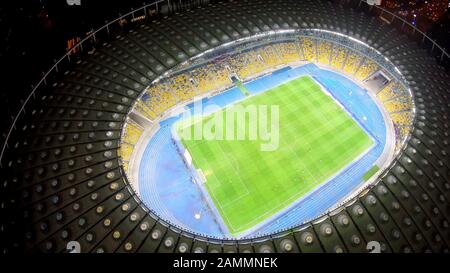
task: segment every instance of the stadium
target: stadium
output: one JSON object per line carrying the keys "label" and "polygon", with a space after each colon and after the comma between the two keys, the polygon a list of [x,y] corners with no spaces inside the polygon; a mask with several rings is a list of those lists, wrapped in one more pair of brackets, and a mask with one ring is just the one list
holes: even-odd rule
{"label": "stadium", "polygon": [[68,242],[78,241],[82,252],[126,252],[201,253],[290,252],[367,253],[369,242],[379,242],[379,252],[407,253],[449,252],[450,164],[449,159],[450,57],[446,51],[413,25],[369,1],[317,1],[271,0],[199,1],[161,1],[145,5],[108,23],[81,41],[47,72],[23,104],[8,133],[1,152],[2,185],[2,222],[3,252],[68,252]]}

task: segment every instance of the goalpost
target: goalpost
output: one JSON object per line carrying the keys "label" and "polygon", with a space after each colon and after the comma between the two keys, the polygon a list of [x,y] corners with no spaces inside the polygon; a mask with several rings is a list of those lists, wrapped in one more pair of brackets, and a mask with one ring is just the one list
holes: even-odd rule
{"label": "goalpost", "polygon": [[176,145],[177,149],[179,153],[182,157],[185,164],[191,172],[194,182],[200,186],[206,183],[206,178],[201,169],[196,169],[193,163],[193,159],[191,155],[187,149],[185,148],[176,132],[173,132],[172,137],[173,140]]}
{"label": "goalpost", "polygon": [[202,185],[206,183],[206,178],[203,172],[199,167],[199,169],[195,169],[195,167],[192,163],[192,157],[188,150],[186,149],[184,149],[183,156],[185,162],[190,170],[195,182],[196,183],[201,186]]}
{"label": "goalpost", "polygon": [[189,150],[185,149],[183,155],[184,159],[189,167],[190,166],[192,165],[192,157],[188,151]]}
{"label": "goalpost", "polygon": [[196,180],[197,184],[201,185],[206,183],[206,178],[202,170],[200,169],[201,168],[197,169],[195,173],[194,178]]}

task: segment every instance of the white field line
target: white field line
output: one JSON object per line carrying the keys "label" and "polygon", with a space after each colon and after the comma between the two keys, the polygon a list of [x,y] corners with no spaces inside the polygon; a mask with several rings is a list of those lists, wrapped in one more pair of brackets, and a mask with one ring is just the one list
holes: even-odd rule
{"label": "white field line", "polygon": [[[235,174],[238,176],[240,182],[244,187],[246,190],[246,192],[242,195],[239,196],[238,199],[242,198],[244,196],[248,195],[250,192],[245,182],[244,182],[239,174],[239,172],[231,162],[231,161],[227,154],[225,153],[220,145],[218,145],[223,155],[226,157],[233,169]],[[231,201],[229,202],[227,202],[227,204],[231,202],[233,202]],[[235,160],[234,157],[233,160]],[[226,207],[226,205],[223,206]]]}
{"label": "white field line", "polygon": [[[213,196],[212,204],[209,205],[212,206],[214,214],[219,218],[218,220],[222,219],[222,215],[220,213],[216,213],[214,209],[215,208],[217,204],[220,209],[223,213],[223,215],[227,224],[225,227],[228,231],[231,228],[233,232],[236,230],[232,223],[227,216],[225,212],[224,207],[214,193],[214,191],[210,191],[203,185],[201,185],[201,186],[205,193],[210,194]],[[241,195],[236,199],[229,201],[232,203],[245,196],[249,194],[249,191],[245,184],[242,180],[238,173],[236,173],[240,180],[241,180],[241,185],[242,183],[245,187],[247,192],[245,194]],[[220,181],[213,171],[212,174],[216,179],[218,181]],[[221,151],[225,156],[229,161],[229,159],[225,153],[223,151],[221,147]],[[194,161],[194,166],[196,165],[195,162],[195,158]],[[208,165],[208,169],[211,169],[210,165],[209,167]],[[205,199],[209,200],[209,197]]]}
{"label": "white field line", "polygon": [[[308,193],[304,195],[299,197],[290,204],[273,215],[257,224],[250,228],[240,233],[239,239],[244,238],[249,235],[276,219],[287,212],[291,209],[298,205],[304,200],[305,200],[335,178],[340,175],[345,171],[346,171],[348,167],[352,165],[359,160],[369,152],[372,150],[373,146],[370,146],[366,151],[361,154],[351,162],[345,166],[338,172],[331,176],[325,181],[318,185],[313,189],[308,192]],[[288,198],[285,203],[294,198]]]}
{"label": "white field line", "polygon": [[[302,193],[301,192],[297,192],[292,195],[292,196],[287,198],[286,200],[270,210],[269,210],[257,217],[252,221],[249,223],[259,222],[261,218],[265,218],[267,214],[272,214],[274,210],[275,211],[280,210],[280,208],[286,207],[291,201],[301,197],[297,195]],[[291,146],[288,146],[290,150],[294,153],[297,158],[298,162],[302,164],[305,170],[307,170],[312,178],[314,178],[314,183],[315,183],[324,179],[324,175],[322,174],[321,174],[318,179],[317,176],[313,175],[308,168],[305,167],[304,163],[300,159],[295,151],[292,150]],[[345,169],[353,163],[356,161],[354,160],[347,165],[341,168],[341,171]],[[316,186],[315,188],[318,188],[325,184],[332,179],[328,179],[327,181]],[[365,152],[361,155],[365,155],[372,147]],[[287,210],[283,210],[279,212],[282,214]],[[270,221],[264,221],[264,225]],[[307,197],[305,196],[300,199],[302,200]],[[236,201],[240,199],[239,197]],[[335,177],[334,175],[333,178]]]}
{"label": "white field line", "polygon": [[[216,197],[214,193],[214,191],[208,191],[208,189],[202,185],[202,187],[204,187],[206,193],[211,194],[212,194],[213,200],[212,205],[215,206],[216,206],[216,202],[222,212],[224,212],[224,210],[221,205],[217,198]],[[233,230],[235,229],[228,218],[226,213],[223,213],[224,218],[225,216],[225,220],[227,224],[226,226],[228,230],[230,226]],[[222,217],[220,213],[219,214],[215,216],[218,217],[220,222],[220,220]],[[218,180],[217,176],[213,173],[213,174],[216,178]]]}
{"label": "white field line", "polygon": [[[343,172],[347,167],[352,165],[352,164],[360,159],[372,149],[373,145],[366,150],[366,151],[361,153],[358,157],[353,160],[348,164],[342,167],[336,174],[331,176],[320,184],[315,186],[313,190],[312,188],[309,193],[303,196],[299,196],[302,192],[298,191],[277,206],[269,210],[257,217],[249,223],[260,222],[260,219],[266,217],[267,214],[271,214],[275,211],[279,210],[279,212],[275,214],[271,217],[261,222],[261,227],[288,211],[291,208],[299,203],[303,200],[307,198],[311,194],[329,182]],[[310,172],[308,168],[304,168],[312,175],[315,180],[314,182],[320,181],[325,177],[322,174],[319,179]],[[292,202],[296,204],[291,205],[288,204]],[[298,161],[303,164],[302,160]],[[298,202],[295,200],[298,199]],[[282,208],[287,207],[284,209]]]}
{"label": "white field line", "polygon": [[[291,202],[292,199],[296,199],[300,198],[298,202],[299,202],[311,194],[307,194],[301,198],[297,195],[302,194],[299,192],[295,193],[277,206],[257,217],[249,223],[260,222],[260,218],[265,218],[267,214],[272,214],[274,211],[279,210],[284,207]],[[294,153],[297,158],[298,162],[302,164],[303,166],[309,173],[314,179],[315,183],[324,179],[324,175],[322,173],[319,177],[319,179],[313,174],[311,172],[308,168],[305,167],[304,163],[300,159],[295,151],[294,152],[289,144],[289,149]],[[343,166],[337,174],[339,174],[356,161],[360,159],[364,155],[373,148],[373,145],[367,149],[364,153],[362,153],[355,159],[345,166]],[[280,215],[287,211],[292,206],[288,206],[286,209],[282,210],[278,213],[275,214],[276,217],[271,217],[262,223],[266,224]],[[329,179],[318,185],[314,189],[310,191],[311,193],[324,185],[330,181],[338,175],[332,175]],[[328,125],[333,123],[330,121],[325,123],[323,127],[330,126]],[[353,116],[350,115],[350,117],[353,121]],[[348,137],[344,142],[349,139]],[[321,131],[324,128],[320,128]],[[324,117],[325,121],[327,119]],[[314,130],[317,131],[319,130]]]}
{"label": "white field line", "polygon": [[[238,176],[240,181],[245,187],[247,192],[243,195],[241,195],[237,198],[229,202],[223,207],[215,196],[213,192],[211,192],[222,211],[224,212],[223,208],[229,206],[246,196],[250,193],[246,185],[243,181],[235,167],[231,162],[229,157],[223,150],[219,144],[220,149],[222,153],[228,160],[232,166],[236,175]],[[339,101],[333,96],[329,92],[325,91],[324,87],[313,78],[310,76],[306,76],[311,78],[320,88],[321,91],[332,98],[334,102],[338,104],[343,111],[367,133],[373,140],[372,136],[368,134],[365,128],[358,123],[355,119]],[[294,194],[279,205],[275,207],[261,215],[255,218],[249,223],[259,222],[259,219],[266,217],[267,214],[271,214],[275,210],[279,210],[280,207],[285,207],[287,203],[291,203],[291,200],[298,196],[300,192],[296,192],[298,193]],[[298,161],[303,165],[304,169],[308,171],[310,175],[314,178],[315,182],[322,180],[324,175],[322,173],[318,181],[317,177],[307,168],[305,166],[298,156],[296,152],[292,150],[291,146],[288,147],[296,156]],[[313,132],[308,132],[308,136],[309,135],[322,129],[329,126],[332,122],[324,116],[325,113],[320,112],[324,120],[329,122],[324,123],[322,127],[316,128]],[[339,172],[331,177],[334,178],[349,166],[355,162],[355,159],[347,165],[341,168]],[[311,193],[321,187],[333,179],[329,179],[318,185],[312,190],[309,192]],[[235,232],[236,228],[231,224],[225,213],[223,213],[229,225]],[[365,153],[361,153],[358,158],[360,158],[368,152],[373,146],[373,144]],[[276,213],[277,218],[281,214],[287,210],[282,210],[278,213]],[[307,194],[298,200],[299,202],[311,194]],[[272,220],[270,216],[270,218],[262,222],[265,224],[269,222],[269,219]],[[296,104],[294,103],[290,104],[284,104],[287,106],[291,106]],[[195,148],[197,145],[201,145],[201,143],[190,146]],[[240,100],[231,105],[244,101]],[[295,80],[296,79],[290,80],[283,83],[284,84],[287,82]],[[220,181],[215,175],[213,172],[213,174],[219,182]],[[219,111],[223,111],[226,107],[219,110]],[[274,88],[278,88],[281,84]],[[273,89],[269,89],[265,91],[272,90]],[[286,127],[290,127],[288,124]],[[298,76],[301,77],[306,77],[304,76]],[[258,94],[266,93],[264,92]],[[298,141],[299,139],[294,140]],[[309,86],[313,86],[312,84]],[[245,98],[247,99],[251,97]],[[207,191],[208,193],[211,191]],[[229,107],[230,105],[226,106]],[[208,114],[211,115],[212,113]]]}
{"label": "white field line", "polygon": [[323,86],[322,85],[322,84],[311,77],[321,89],[322,91],[323,92],[331,97],[335,102],[337,104],[342,108],[349,117],[359,125],[359,127],[363,129],[367,135],[371,138],[374,143],[377,143],[377,141],[372,135],[365,127],[364,125],[360,123],[358,119],[356,119],[352,113],[343,105],[341,103],[338,99]]}

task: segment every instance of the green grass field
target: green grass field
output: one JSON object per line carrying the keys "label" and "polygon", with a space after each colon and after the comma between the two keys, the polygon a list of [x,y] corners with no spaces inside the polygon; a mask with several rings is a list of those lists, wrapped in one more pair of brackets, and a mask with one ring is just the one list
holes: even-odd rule
{"label": "green grass field", "polygon": [[[372,146],[373,141],[361,127],[332,98],[322,91],[319,85],[311,77],[300,77],[260,94],[249,97],[238,103],[244,106],[251,105],[278,105],[280,125],[279,130],[279,148],[273,151],[260,151],[260,140],[181,140],[192,156],[195,168],[202,170],[206,179],[205,187],[231,234],[236,236],[279,212],[324,182]],[[193,132],[193,123],[188,126],[180,126],[177,133]],[[196,120],[197,125],[212,118],[212,114]]]}

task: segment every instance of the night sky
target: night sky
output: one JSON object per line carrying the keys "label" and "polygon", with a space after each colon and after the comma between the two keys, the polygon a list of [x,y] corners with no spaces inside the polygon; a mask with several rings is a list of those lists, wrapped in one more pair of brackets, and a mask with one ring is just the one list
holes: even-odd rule
{"label": "night sky", "polygon": [[[81,0],[81,6],[69,6],[65,0],[16,0],[12,1],[0,1],[0,31],[2,39],[0,46],[0,61],[2,65],[0,97],[2,102],[0,110],[1,117],[10,117],[16,114],[22,100],[26,97],[31,90],[31,85],[37,83],[43,71],[47,71],[53,64],[55,59],[59,59],[66,52],[67,40],[76,37],[84,37],[86,32],[101,26],[107,21],[117,18],[120,12],[125,13],[129,12],[132,7],[139,7],[143,5],[144,0],[124,0],[120,1],[104,0]],[[2,123],[10,123],[6,118],[1,118]],[[152,0],[148,0],[144,3],[155,2]]]}

